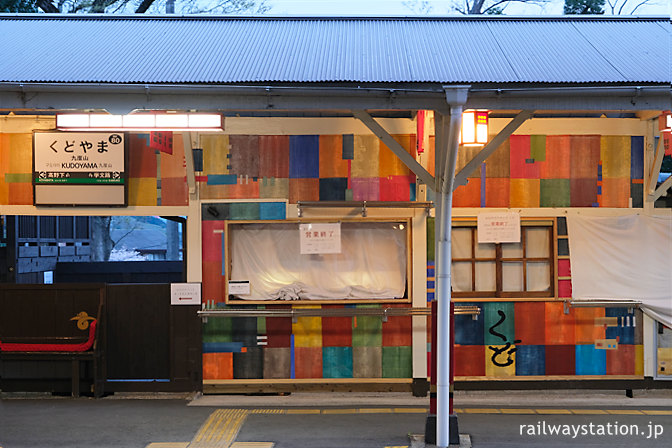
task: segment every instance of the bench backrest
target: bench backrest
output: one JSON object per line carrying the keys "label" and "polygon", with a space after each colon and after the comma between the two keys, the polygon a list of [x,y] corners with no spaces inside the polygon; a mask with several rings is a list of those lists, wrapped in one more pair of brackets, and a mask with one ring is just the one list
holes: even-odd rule
{"label": "bench backrest", "polygon": [[[3,343],[36,344],[82,344],[101,331],[90,333],[90,324],[96,319],[102,318],[105,290],[104,285],[62,285],[0,285],[0,339]],[[100,330],[100,320],[98,326]]]}

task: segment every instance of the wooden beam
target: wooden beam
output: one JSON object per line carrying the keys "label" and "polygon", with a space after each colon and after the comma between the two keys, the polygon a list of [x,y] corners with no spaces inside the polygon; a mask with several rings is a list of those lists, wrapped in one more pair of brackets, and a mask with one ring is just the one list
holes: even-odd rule
{"label": "wooden beam", "polygon": [[434,190],[435,178],[421,165],[416,161],[414,157],[410,154],[374,119],[364,110],[352,110],[353,116],[359,120],[370,129],[372,133],[376,135],[421,181]]}
{"label": "wooden beam", "polygon": [[[183,132],[182,136],[186,166],[186,176],[187,180],[188,190],[190,194],[194,194],[196,191],[195,172],[194,168],[193,151],[192,132]],[[197,136],[194,132],[193,138],[197,140]]]}
{"label": "wooden beam", "polygon": [[653,193],[648,195],[647,200],[649,202],[654,202],[668,190],[672,185],[672,176],[670,176],[659,186],[656,189]]}
{"label": "wooden beam", "polygon": [[455,180],[453,186],[453,190],[462,185],[466,185],[468,175],[476,169],[507,139],[528,119],[531,118],[534,112],[533,110],[523,110],[496,135],[491,141],[486,144],[482,150],[459,171],[455,176]]}
{"label": "wooden beam", "polygon": [[656,191],[657,180],[660,173],[661,168],[664,155],[663,139],[662,136],[658,138],[658,143],[655,155],[655,159],[650,172],[647,184],[647,202],[651,202],[655,201],[654,195]]}

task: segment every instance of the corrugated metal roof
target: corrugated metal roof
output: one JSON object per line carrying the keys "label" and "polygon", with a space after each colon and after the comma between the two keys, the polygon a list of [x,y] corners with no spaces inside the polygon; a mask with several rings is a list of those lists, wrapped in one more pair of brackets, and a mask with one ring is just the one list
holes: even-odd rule
{"label": "corrugated metal roof", "polygon": [[672,27],[669,20],[637,18],[608,19],[540,18],[305,18],[68,16],[40,15],[0,15],[0,82],[185,84],[277,82],[306,83],[326,82],[391,83],[669,83],[671,79],[669,49]]}

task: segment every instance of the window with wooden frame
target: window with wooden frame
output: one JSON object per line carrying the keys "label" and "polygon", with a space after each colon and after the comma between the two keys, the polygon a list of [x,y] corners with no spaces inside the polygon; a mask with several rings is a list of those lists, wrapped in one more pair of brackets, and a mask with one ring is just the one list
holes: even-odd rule
{"label": "window with wooden frame", "polygon": [[[411,220],[407,218],[395,219],[325,219],[269,221],[227,221],[224,235],[226,268],[225,279],[225,295],[227,303],[265,304],[269,301],[290,301],[294,303],[361,303],[412,302],[412,239]],[[301,238],[307,232],[301,230],[301,225],[336,223],[339,228],[340,250],[336,253],[305,253],[301,251]],[[241,284],[245,286],[243,293],[231,293],[229,287]]]}
{"label": "window with wooden frame", "polygon": [[556,297],[556,280],[555,269],[556,265],[554,220],[531,220],[521,219],[521,243],[478,243],[476,221],[457,221],[453,222],[452,241],[452,295],[456,298],[543,298]]}

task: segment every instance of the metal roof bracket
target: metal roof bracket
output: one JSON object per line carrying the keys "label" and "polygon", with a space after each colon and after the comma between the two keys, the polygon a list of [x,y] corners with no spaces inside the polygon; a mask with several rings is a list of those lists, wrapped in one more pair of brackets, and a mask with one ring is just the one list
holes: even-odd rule
{"label": "metal roof bracket", "polygon": [[368,113],[363,110],[352,110],[353,116],[359,120],[391,150],[421,181],[432,188],[435,182],[434,177],[410,154]]}
{"label": "metal roof bracket", "polygon": [[664,156],[664,152],[663,138],[659,136],[655,154],[655,158],[649,174],[647,185],[647,192],[646,202],[654,202],[672,186],[672,176],[665,180],[660,186],[656,187]]}

